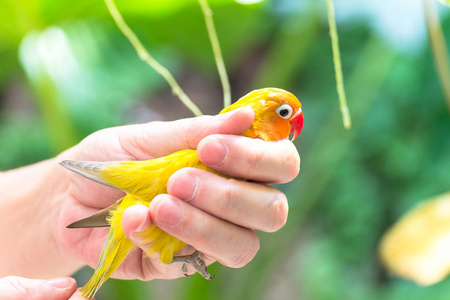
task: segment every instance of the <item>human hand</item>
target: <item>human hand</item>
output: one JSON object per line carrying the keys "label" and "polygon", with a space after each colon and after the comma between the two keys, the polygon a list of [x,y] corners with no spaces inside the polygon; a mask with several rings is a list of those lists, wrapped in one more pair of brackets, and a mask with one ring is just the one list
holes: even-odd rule
{"label": "human hand", "polygon": [[0,279],[0,299],[5,300],[20,300],[24,299],[31,300],[80,300],[85,299],[76,292],[77,285],[75,280],[69,277],[48,279],[49,280],[31,279],[13,276],[8,276]]}
{"label": "human hand", "polygon": [[[127,236],[138,246],[144,247],[138,237],[138,233],[153,223],[170,234],[182,240],[203,253],[206,264],[216,261],[230,267],[241,267],[250,261],[259,249],[259,241],[253,229],[271,232],[280,229],[286,221],[288,208],[286,197],[279,191],[267,184],[289,182],[298,175],[300,161],[297,151],[290,141],[269,142],[237,136],[250,127],[254,117],[253,109],[244,108],[223,115],[202,117],[169,122],[157,122],[106,129],[89,136],[78,145],[60,155],[58,159],[103,161],[120,160],[144,160],[164,156],[183,149],[197,149],[199,159],[208,166],[229,176],[248,179],[247,182],[225,178],[197,169],[183,169],[177,172],[169,179],[168,194],[157,196],[148,207],[140,205],[131,207],[124,213],[122,225]],[[120,191],[105,187],[74,174],[66,172],[60,174],[68,180],[62,180],[67,185],[61,206],[57,236],[62,246],[90,265],[95,266],[108,229],[65,229],[66,225],[112,204],[123,195]],[[174,278],[182,276],[180,264],[163,265],[153,257],[144,257],[141,251],[133,251],[112,277],[119,278],[135,278],[146,280],[157,278]],[[193,251],[188,247],[182,254]],[[221,143],[227,151],[221,151]]]}

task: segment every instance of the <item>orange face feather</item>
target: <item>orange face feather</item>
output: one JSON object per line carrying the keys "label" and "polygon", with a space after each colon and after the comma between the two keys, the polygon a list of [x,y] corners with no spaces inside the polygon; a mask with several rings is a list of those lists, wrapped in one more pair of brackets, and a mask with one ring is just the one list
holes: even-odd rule
{"label": "orange face feather", "polygon": [[222,110],[220,113],[224,113],[245,106],[251,106],[255,112],[255,120],[252,127],[243,133],[242,135],[254,138],[259,138],[268,141],[275,141],[286,138],[291,134],[293,134],[292,142],[296,139],[300,133],[303,127],[303,114],[301,108],[301,104],[297,98],[292,94],[284,90],[276,88],[266,88],[255,90],[249,93],[230,106]]}

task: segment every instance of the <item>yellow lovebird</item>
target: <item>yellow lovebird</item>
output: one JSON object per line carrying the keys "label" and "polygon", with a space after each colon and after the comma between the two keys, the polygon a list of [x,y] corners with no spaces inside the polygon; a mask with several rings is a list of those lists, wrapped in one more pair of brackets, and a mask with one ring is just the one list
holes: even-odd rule
{"label": "yellow lovebird", "polygon": [[[80,290],[83,297],[92,298],[101,286],[113,273],[135,247],[131,241],[125,236],[121,225],[123,212],[132,205],[141,204],[148,206],[154,197],[167,192],[166,187],[169,177],[178,170],[187,167],[203,169],[224,176],[209,168],[199,161],[196,150],[187,149],[179,151],[164,157],[143,161],[101,162],[63,161],[61,164],[68,169],[96,182],[119,189],[127,193],[125,197],[121,198],[113,205],[91,216],[68,225],[69,228],[105,227],[110,226],[108,237],[100,256],[98,264],[93,275],[86,285]],[[219,113],[224,113],[245,106],[251,106],[255,113],[255,119],[251,128],[245,131],[242,135],[252,138],[257,138],[267,141],[275,141],[287,138],[293,133],[292,141],[296,139],[303,127],[303,115],[300,102],[294,95],[282,89],[270,88],[265,88],[250,92],[232,105],[224,109]],[[188,263],[206,279],[213,279],[207,272],[204,262],[199,258],[200,252],[196,250],[192,255],[180,257],[173,256],[185,247],[186,243],[172,236],[153,225],[150,229],[143,233],[142,237],[147,243],[149,248],[144,250],[147,255],[158,254],[161,262],[165,264],[176,262],[183,262],[182,271],[186,275]]]}

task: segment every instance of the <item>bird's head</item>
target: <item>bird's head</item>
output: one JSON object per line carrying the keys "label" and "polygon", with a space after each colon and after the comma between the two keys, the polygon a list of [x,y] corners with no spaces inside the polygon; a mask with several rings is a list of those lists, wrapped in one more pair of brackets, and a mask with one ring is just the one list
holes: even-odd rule
{"label": "bird's head", "polygon": [[255,112],[255,119],[251,128],[244,132],[243,135],[254,138],[259,138],[268,141],[276,141],[282,139],[288,138],[290,134],[293,134],[292,141],[296,139],[302,130],[304,121],[300,101],[292,94],[284,90],[276,88],[265,88],[252,91],[238,100],[238,101],[221,111],[223,113],[245,106],[251,106]]}

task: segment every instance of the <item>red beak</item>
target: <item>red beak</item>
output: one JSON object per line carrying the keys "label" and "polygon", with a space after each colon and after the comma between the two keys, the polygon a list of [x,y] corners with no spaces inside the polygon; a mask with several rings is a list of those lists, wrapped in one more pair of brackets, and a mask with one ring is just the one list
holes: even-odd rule
{"label": "red beak", "polygon": [[293,134],[292,140],[290,141],[293,141],[298,137],[302,130],[304,122],[303,111],[302,113],[301,107],[297,112],[293,119],[290,120],[291,128],[290,134]]}

